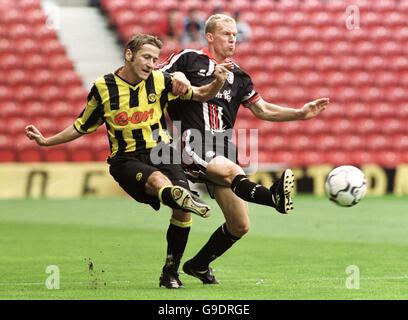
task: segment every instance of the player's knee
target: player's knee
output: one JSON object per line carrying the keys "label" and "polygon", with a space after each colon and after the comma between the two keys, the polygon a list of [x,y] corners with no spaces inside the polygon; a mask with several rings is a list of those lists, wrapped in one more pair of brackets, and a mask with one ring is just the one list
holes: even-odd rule
{"label": "player's knee", "polygon": [[241,222],[228,227],[229,232],[233,235],[237,237],[242,237],[249,232],[250,226],[248,222]]}
{"label": "player's knee", "polygon": [[172,218],[176,219],[178,221],[183,222],[187,222],[191,220],[191,216],[190,212],[186,212],[182,210],[173,209],[172,216]]}
{"label": "player's knee", "polygon": [[149,191],[158,192],[162,187],[167,185],[171,185],[171,181],[162,173],[158,171],[155,171],[148,177],[146,185],[146,189]]}
{"label": "player's knee", "polygon": [[222,180],[229,185],[230,185],[236,176],[241,174],[245,174],[242,168],[238,165],[226,158],[221,156],[217,156],[210,162],[207,168],[207,173],[215,175],[223,179]]}

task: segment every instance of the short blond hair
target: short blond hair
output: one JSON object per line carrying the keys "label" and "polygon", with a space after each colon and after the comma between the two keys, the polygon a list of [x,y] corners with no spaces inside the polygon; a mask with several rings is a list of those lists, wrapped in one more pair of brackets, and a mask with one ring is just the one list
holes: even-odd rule
{"label": "short blond hair", "polygon": [[215,31],[217,22],[234,22],[235,24],[235,19],[232,17],[228,15],[224,14],[214,14],[207,19],[205,23],[205,33],[212,33]]}

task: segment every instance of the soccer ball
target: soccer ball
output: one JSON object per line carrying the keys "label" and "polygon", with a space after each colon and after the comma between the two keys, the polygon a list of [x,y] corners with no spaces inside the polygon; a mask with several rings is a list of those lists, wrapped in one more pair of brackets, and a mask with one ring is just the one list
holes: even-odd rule
{"label": "soccer ball", "polygon": [[344,165],[334,168],[329,174],[325,183],[325,190],[330,200],[340,206],[347,207],[355,206],[365,195],[367,189],[365,176],[363,172],[356,167],[349,165]]}

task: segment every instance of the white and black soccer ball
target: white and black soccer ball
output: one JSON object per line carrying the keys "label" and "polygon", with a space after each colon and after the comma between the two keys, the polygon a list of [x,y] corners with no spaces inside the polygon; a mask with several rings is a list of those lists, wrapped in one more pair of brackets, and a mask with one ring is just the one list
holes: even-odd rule
{"label": "white and black soccer ball", "polygon": [[328,175],[325,184],[326,193],[331,201],[340,206],[349,207],[356,205],[365,196],[367,188],[365,176],[363,172],[359,168],[349,165],[344,165],[334,168]]}

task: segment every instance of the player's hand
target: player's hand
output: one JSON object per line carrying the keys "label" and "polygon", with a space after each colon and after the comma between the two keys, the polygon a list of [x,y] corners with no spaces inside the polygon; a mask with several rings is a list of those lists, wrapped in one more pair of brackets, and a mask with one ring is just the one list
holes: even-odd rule
{"label": "player's hand", "polygon": [[39,146],[46,146],[46,140],[39,130],[33,125],[29,125],[25,127],[25,131],[26,135],[30,140],[35,140]]}
{"label": "player's hand", "polygon": [[228,62],[228,63],[217,64],[215,67],[213,75],[219,81],[225,82],[230,72],[234,67],[233,63],[232,62]]}
{"label": "player's hand", "polygon": [[316,116],[321,112],[326,109],[326,108],[329,103],[329,98],[320,98],[318,99],[307,103],[302,107],[301,111],[303,114],[303,119],[308,119],[312,118]]}
{"label": "player's hand", "polygon": [[185,94],[191,86],[190,82],[182,72],[175,72],[171,74],[172,82],[172,94],[175,96],[181,96]]}

